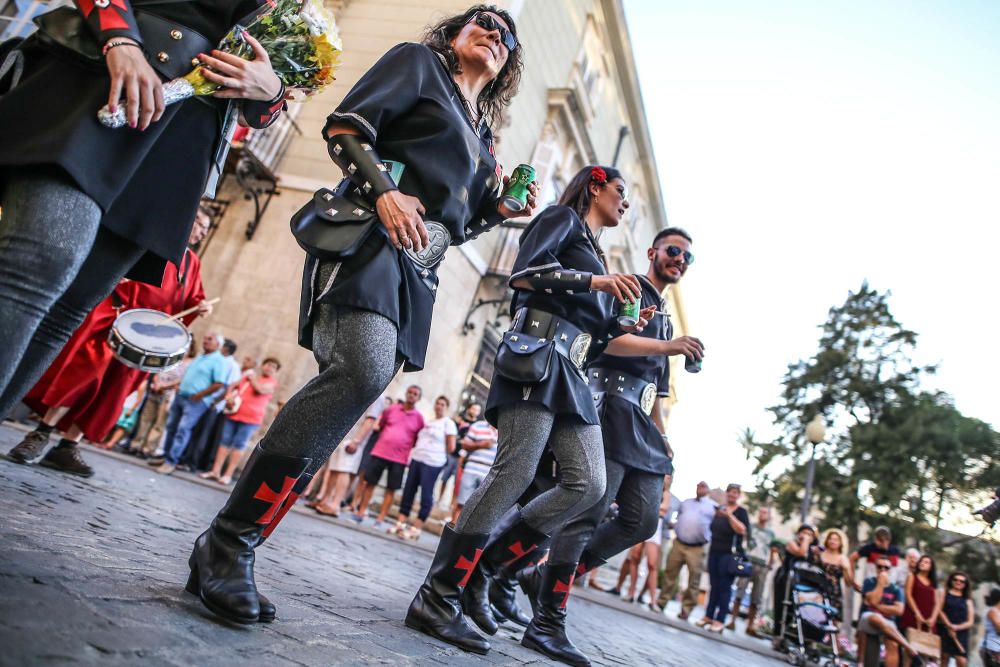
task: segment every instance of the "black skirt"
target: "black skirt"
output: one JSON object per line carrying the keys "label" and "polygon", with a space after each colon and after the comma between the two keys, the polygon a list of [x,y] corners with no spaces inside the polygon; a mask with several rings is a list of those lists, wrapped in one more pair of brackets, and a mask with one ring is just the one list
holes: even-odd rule
{"label": "black skirt", "polygon": [[543,382],[532,385],[526,385],[508,380],[498,374],[494,374],[490,389],[485,412],[486,419],[494,426],[498,426],[499,409],[523,401],[538,403],[557,416],[573,418],[582,423],[596,425],[600,423],[594,399],[586,380],[581,371],[566,357],[554,351],[551,358],[548,375]]}
{"label": "black skirt", "polygon": [[606,457],[635,470],[664,475],[674,473],[671,459],[667,456],[663,438],[650,416],[643,412],[639,406],[632,402],[615,396],[605,396],[598,406],[604,441]]}

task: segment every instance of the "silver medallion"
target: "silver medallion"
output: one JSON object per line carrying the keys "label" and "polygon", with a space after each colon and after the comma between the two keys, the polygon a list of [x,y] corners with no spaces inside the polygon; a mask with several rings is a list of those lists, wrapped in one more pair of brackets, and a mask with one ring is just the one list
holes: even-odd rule
{"label": "silver medallion", "polygon": [[640,406],[644,413],[650,415],[656,398],[657,388],[655,384],[649,383],[644,388],[641,394],[640,402]]}
{"label": "silver medallion", "polygon": [[404,251],[414,263],[423,268],[433,268],[440,262],[451,243],[452,237],[447,228],[441,223],[434,221],[424,221],[428,236],[428,242],[420,251],[415,251],[411,248],[404,248]]}
{"label": "silver medallion", "polygon": [[591,334],[582,333],[575,338],[570,348],[569,355],[570,359],[576,367],[582,369],[586,361],[592,338]]}

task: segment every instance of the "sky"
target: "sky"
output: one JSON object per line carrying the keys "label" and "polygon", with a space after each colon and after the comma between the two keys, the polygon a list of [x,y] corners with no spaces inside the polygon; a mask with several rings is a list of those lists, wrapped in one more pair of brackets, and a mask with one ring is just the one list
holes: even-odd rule
{"label": "sky", "polygon": [[960,410],[1000,428],[997,289],[1000,260],[1000,3],[989,1],[855,1],[624,0],[669,221],[691,232],[696,260],[681,283],[692,331],[707,346],[703,372],[682,378],[670,426],[676,469],[673,493],[690,497],[699,478],[723,487],[730,480],[752,485],[752,467],[737,440],[747,426],[763,437],[774,432],[766,408],[778,401],[781,379],[789,363],[814,355],[826,313],[866,280],[879,291],[891,290],[890,307],[902,325],[919,333],[915,361],[940,364],[939,374],[925,386],[950,392]]}

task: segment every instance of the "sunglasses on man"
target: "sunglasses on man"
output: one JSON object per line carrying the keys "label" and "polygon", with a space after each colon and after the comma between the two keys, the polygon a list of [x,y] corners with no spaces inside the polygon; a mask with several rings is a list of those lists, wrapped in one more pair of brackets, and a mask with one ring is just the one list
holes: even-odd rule
{"label": "sunglasses on man", "polygon": [[886,571],[890,571],[892,568],[889,566],[877,566],[876,569],[879,572]]}
{"label": "sunglasses on man", "polygon": [[676,245],[667,245],[665,248],[668,257],[673,258],[677,257],[683,254],[683,261],[689,266],[694,262],[694,255],[689,251],[687,251]]}
{"label": "sunglasses on man", "polygon": [[516,37],[493,16],[484,12],[479,12],[473,18],[474,22],[479,26],[488,31],[498,31],[502,42],[510,53],[516,48],[518,43]]}

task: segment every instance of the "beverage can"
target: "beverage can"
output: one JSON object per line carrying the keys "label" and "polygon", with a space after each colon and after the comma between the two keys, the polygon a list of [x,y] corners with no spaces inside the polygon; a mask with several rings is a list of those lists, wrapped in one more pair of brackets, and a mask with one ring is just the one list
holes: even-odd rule
{"label": "beverage can", "polygon": [[619,326],[624,327],[628,327],[635,326],[638,322],[640,307],[640,302],[638,299],[633,301],[626,301],[621,304],[618,320]]}
{"label": "beverage can", "polygon": [[511,210],[516,211],[522,211],[527,205],[527,199],[529,192],[528,186],[535,180],[536,172],[532,166],[527,164],[520,164],[514,170],[511,175],[507,185],[502,194],[501,203]]}
{"label": "beverage can", "polygon": [[697,373],[701,371],[702,367],[702,360],[696,360],[692,357],[685,357],[685,363],[684,367],[687,372],[692,373]]}

